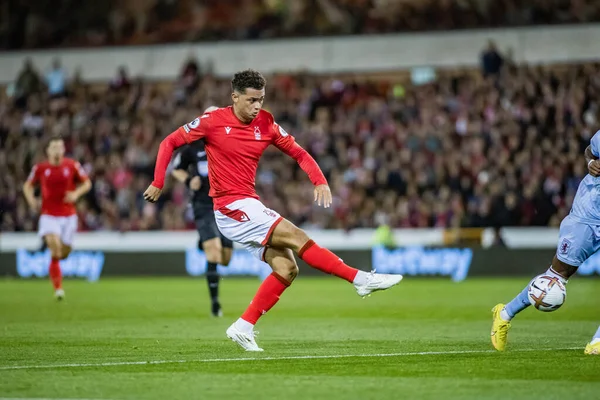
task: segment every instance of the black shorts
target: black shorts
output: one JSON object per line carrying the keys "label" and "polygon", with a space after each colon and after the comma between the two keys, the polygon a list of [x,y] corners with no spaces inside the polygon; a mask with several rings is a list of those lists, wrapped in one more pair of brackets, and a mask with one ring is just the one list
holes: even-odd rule
{"label": "black shorts", "polygon": [[195,213],[195,220],[196,226],[199,236],[199,247],[201,248],[204,242],[217,237],[221,239],[222,246],[228,248],[233,248],[233,242],[222,234],[219,230],[216,223],[214,212],[212,209],[208,209]]}

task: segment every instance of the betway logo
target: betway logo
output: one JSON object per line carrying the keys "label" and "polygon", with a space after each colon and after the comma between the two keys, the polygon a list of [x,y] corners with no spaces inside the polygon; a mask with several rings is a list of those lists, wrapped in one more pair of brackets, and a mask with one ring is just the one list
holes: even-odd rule
{"label": "betway logo", "polygon": [[[258,276],[262,281],[272,273],[272,271],[268,264],[261,261],[245,250],[235,249],[229,266],[225,267],[218,265],[217,270],[222,276],[239,275],[243,275]],[[186,270],[189,275],[194,276],[202,275],[206,274],[206,257],[204,252],[194,248],[186,249]]]}
{"label": "betway logo", "polygon": [[[91,281],[97,281],[101,274],[104,263],[104,254],[100,252],[73,251],[68,258],[60,261],[60,265],[63,276],[85,278]],[[35,277],[42,278],[48,276],[48,270],[51,258],[50,251],[31,253],[24,249],[19,249],[16,254],[17,274],[21,277],[26,278]]]}
{"label": "betway logo", "polygon": [[383,247],[375,247],[372,251],[372,264],[378,273],[387,273],[409,275],[436,275],[449,276],[455,281],[461,281],[466,279],[471,263],[473,255],[472,249],[466,248],[434,248],[412,247],[389,250]]}

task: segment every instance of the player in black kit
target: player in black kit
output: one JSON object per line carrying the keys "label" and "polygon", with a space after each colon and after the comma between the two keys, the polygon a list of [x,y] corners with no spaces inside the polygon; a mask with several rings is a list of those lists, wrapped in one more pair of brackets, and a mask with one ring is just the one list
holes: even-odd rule
{"label": "player in black kit", "polygon": [[[219,282],[220,277],[217,271],[217,264],[227,266],[231,260],[233,243],[221,234],[216,224],[213,208],[213,201],[209,195],[208,164],[206,152],[204,148],[204,142],[200,140],[183,147],[176,156],[173,162],[174,169],[172,174],[179,182],[184,182],[191,191],[191,203],[199,238],[198,247],[204,251],[207,259],[207,269],[206,276],[212,304],[211,309],[213,316],[223,316],[218,298]],[[205,113],[217,108],[209,107]]]}

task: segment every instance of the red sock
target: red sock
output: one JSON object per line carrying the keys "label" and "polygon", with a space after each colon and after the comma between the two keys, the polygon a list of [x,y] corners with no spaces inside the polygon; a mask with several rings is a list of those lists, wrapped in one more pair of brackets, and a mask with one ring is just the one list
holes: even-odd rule
{"label": "red sock", "polygon": [[254,325],[262,315],[268,311],[275,305],[286,288],[292,284],[276,273],[274,272],[263,281],[252,301],[241,317],[244,320]]}
{"label": "red sock", "polygon": [[62,275],[59,263],[59,259],[55,258],[52,258],[49,268],[49,275],[52,281],[55,290],[57,289],[61,289],[62,287]]}
{"label": "red sock", "polygon": [[351,283],[353,282],[358,272],[358,270],[347,265],[343,261],[343,260],[327,249],[319,246],[313,240],[309,240],[298,253],[299,257],[309,265],[314,268],[329,274],[331,274],[344,279]]}

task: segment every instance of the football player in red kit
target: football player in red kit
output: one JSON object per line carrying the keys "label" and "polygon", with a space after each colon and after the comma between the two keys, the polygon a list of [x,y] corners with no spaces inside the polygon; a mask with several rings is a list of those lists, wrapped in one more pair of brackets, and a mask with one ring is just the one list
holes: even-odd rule
{"label": "football player in red kit", "polygon": [[[38,233],[51,251],[51,262],[49,268],[49,274],[53,284],[56,298],[60,300],[64,298],[65,294],[62,285],[62,274],[60,268],[59,261],[68,257],[78,225],[75,204],[77,200],[91,189],[91,183],[80,164],[74,160],[64,157],[65,147],[63,139],[59,137],[53,137],[48,143],[46,149],[47,161],[42,162],[35,165],[23,187],[23,193],[30,207],[36,211],[40,211]],[[34,188],[38,183],[41,188],[41,211],[39,200],[35,197]]]}
{"label": "football player in red kit", "polygon": [[203,138],[208,159],[209,179],[211,183],[210,195],[213,199],[217,226],[224,236],[240,244],[251,253],[271,266],[273,273],[263,281],[256,295],[243,315],[227,329],[227,336],[247,351],[263,351],[255,342],[254,326],[259,318],[275,305],[286,288],[290,286],[299,271],[292,252],[296,252],[301,259],[314,268],[341,278],[353,284],[358,294],[364,297],[375,291],[387,289],[399,283],[403,276],[364,272],[346,265],[338,256],[316,244],[305,232],[261,203],[255,191],[255,177],[259,159],[268,146],[273,145],[297,161],[314,185],[314,201],[328,208],[332,201],[331,191],[323,174],[316,162],[286,131],[275,122],[272,115],[262,109],[265,96],[265,79],[258,71],[246,70],[235,74],[232,83],[232,106],[206,113],[176,130],[161,142],[156,163],[154,180],[144,194],[146,200],[155,202],[161,194],[164,183],[166,170],[175,148]]}

